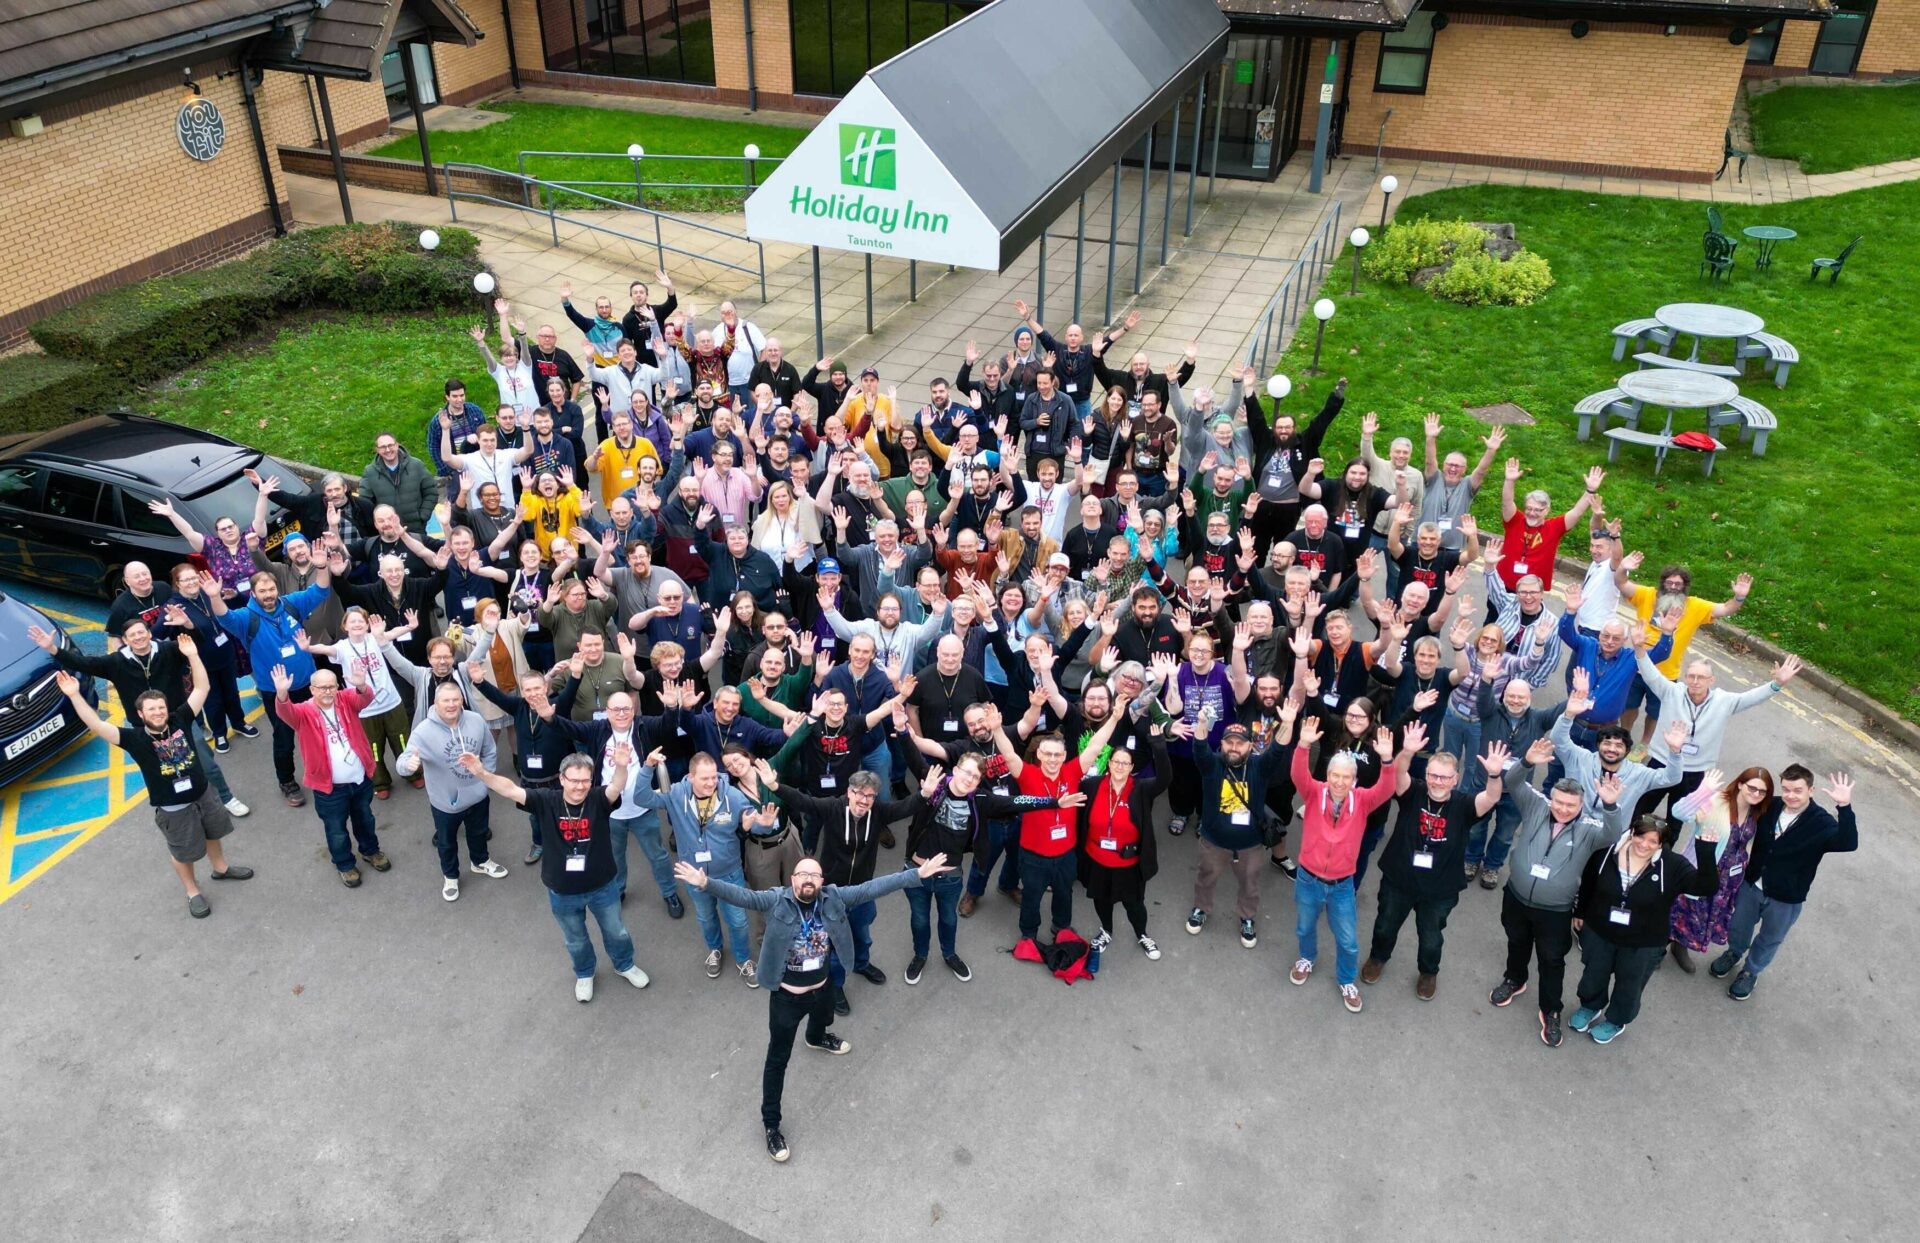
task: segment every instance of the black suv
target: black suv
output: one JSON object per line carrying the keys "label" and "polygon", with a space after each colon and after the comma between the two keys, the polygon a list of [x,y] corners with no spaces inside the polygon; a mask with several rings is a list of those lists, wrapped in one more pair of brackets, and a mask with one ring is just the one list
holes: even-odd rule
{"label": "black suv", "polygon": [[[0,574],[84,594],[111,598],[121,587],[120,569],[131,559],[146,562],[162,585],[172,567],[192,556],[186,541],[165,517],[149,512],[148,501],[168,498],[178,513],[200,531],[211,532],[218,516],[230,517],[245,527],[252,519],[257,493],[241,472],[249,468],[280,477],[282,490],[302,494],[307,485],[286,465],[218,435],[143,416],[115,414],[92,417],[51,432],[0,438]],[[274,505],[264,546],[270,553],[296,525],[283,510]]]}

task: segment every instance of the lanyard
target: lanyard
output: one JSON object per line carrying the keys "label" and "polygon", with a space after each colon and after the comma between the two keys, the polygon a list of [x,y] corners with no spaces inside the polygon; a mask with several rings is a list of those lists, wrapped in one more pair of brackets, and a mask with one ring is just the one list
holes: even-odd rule
{"label": "lanyard", "polygon": [[337,711],[320,708],[319,712],[326,734],[331,745],[345,745],[347,741],[343,729],[338,720]]}
{"label": "lanyard", "polygon": [[[577,810],[563,798],[562,804],[563,810],[563,817],[570,820],[581,820],[586,818],[587,803],[583,801]],[[569,851],[570,857],[584,857],[587,852],[584,848],[576,848]],[[586,844],[590,847],[590,836]]]}

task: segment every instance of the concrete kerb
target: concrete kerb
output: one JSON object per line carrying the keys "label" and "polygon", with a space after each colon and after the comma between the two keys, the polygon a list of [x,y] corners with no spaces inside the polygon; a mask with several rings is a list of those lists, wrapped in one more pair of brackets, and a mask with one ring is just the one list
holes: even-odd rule
{"label": "concrete kerb", "polygon": [[[1807,661],[1798,676],[1862,715],[1866,723],[1897,741],[1916,755],[1920,755],[1920,726],[1905,719],[1892,709]],[[1751,632],[1723,621],[1714,621],[1701,628],[1730,650],[1746,649],[1776,664],[1789,654],[1785,649]],[[1587,564],[1559,556],[1556,568],[1577,581],[1585,574]]]}

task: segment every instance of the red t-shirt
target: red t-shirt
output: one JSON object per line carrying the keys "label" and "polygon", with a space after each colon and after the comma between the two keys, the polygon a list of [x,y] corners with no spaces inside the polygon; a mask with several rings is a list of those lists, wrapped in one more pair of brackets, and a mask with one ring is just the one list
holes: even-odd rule
{"label": "red t-shirt", "polygon": [[[1020,830],[1020,849],[1045,857],[1056,857],[1075,849],[1077,812],[1072,809],[1054,808],[1023,814]],[[1083,776],[1078,759],[1074,758],[1064,763],[1057,778],[1048,779],[1037,762],[1026,764],[1018,780],[1019,791],[1025,795],[1055,798],[1078,791]]]}
{"label": "red t-shirt", "polygon": [[1127,786],[1118,796],[1110,780],[1103,780],[1089,799],[1089,839],[1087,845],[1088,855],[1099,865],[1110,869],[1137,866],[1139,856],[1121,857],[1119,850],[1137,843],[1140,836],[1132,820],[1127,795],[1131,790],[1131,777]]}
{"label": "red t-shirt", "polygon": [[1520,578],[1530,574],[1538,576],[1544,586],[1551,586],[1552,572],[1559,545],[1566,531],[1565,517],[1557,515],[1550,517],[1539,527],[1528,526],[1523,512],[1518,512],[1504,525],[1501,558],[1498,565],[1498,576],[1509,591],[1514,591]]}

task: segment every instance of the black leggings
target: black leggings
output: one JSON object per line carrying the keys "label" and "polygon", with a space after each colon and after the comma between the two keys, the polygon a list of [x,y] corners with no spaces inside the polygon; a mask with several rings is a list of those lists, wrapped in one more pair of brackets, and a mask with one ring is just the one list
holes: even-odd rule
{"label": "black leggings", "polygon": [[[1134,899],[1122,903],[1136,938],[1146,935],[1147,919],[1147,909],[1142,899]],[[1114,926],[1114,910],[1116,903],[1111,899],[1095,899],[1095,909],[1102,929],[1111,932]]]}
{"label": "black leggings", "polygon": [[1199,809],[1201,796],[1200,779],[1198,772],[1190,756],[1175,756],[1173,760],[1173,769],[1170,775],[1168,794],[1170,809],[1175,817],[1191,818]]}

